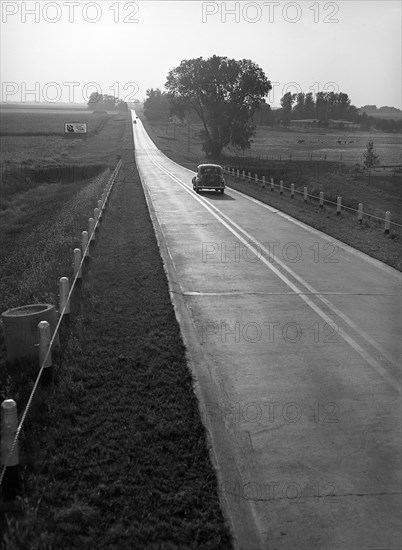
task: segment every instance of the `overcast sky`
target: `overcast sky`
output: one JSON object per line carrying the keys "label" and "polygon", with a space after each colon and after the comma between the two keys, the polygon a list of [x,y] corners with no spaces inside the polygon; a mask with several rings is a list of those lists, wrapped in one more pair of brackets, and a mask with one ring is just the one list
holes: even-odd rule
{"label": "overcast sky", "polygon": [[183,60],[201,56],[207,58],[214,54],[237,59],[250,59],[259,65],[275,86],[267,101],[277,107],[285,91],[295,92],[340,91],[348,93],[354,105],[374,104],[401,107],[401,5],[400,1],[344,0],[334,2],[306,0],[295,2],[246,2],[148,1],[144,2],[108,1],[1,1],[1,63],[2,101],[35,101],[54,100],[84,102],[93,90],[117,96],[124,100],[143,99],[148,88],[164,87],[168,71]]}

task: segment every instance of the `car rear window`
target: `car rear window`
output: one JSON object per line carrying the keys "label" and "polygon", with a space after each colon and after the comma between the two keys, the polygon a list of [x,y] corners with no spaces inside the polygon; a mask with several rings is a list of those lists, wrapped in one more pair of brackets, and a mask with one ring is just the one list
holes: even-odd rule
{"label": "car rear window", "polygon": [[208,174],[215,174],[220,175],[221,173],[221,169],[217,167],[204,167],[202,168],[201,169],[201,175]]}

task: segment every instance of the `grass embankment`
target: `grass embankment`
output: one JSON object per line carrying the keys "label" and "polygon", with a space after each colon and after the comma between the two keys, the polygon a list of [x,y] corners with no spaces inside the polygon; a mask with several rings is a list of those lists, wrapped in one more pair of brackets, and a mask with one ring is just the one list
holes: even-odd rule
{"label": "grass embankment", "polygon": [[[357,209],[358,203],[363,202],[364,212],[383,218],[387,210],[391,212],[391,219],[402,225],[402,183],[400,174],[385,170],[373,171],[369,185],[367,176],[357,175],[353,172],[353,166],[344,163],[324,161],[283,161],[258,158],[233,156],[224,149],[224,156],[214,161],[224,164],[261,176],[265,174],[267,183],[272,176],[277,185],[282,178],[285,188],[294,182],[296,191],[303,191],[303,187],[307,186],[309,195],[318,195],[320,191],[324,192],[325,199],[336,202],[336,196],[342,196],[342,205]],[[385,235],[383,223],[367,217],[359,224],[355,213],[343,211],[341,217],[337,216],[335,207],[326,205],[323,210],[319,208],[317,202],[311,199],[305,205],[302,195],[297,193],[294,199],[290,199],[290,193],[287,189],[281,197],[276,186],[274,194],[268,187],[262,189],[254,184],[241,181],[237,182],[227,176],[227,184],[236,189],[278,209],[311,226],[397,269],[402,270],[401,242],[402,238],[401,228],[392,225],[391,235]],[[188,151],[188,128],[177,126],[174,135],[172,129],[167,128],[170,134],[166,134],[166,124],[155,122],[149,123],[138,109],[139,115],[146,129],[157,146],[169,157],[182,165],[194,170],[199,162],[211,162],[201,151],[201,141],[190,136],[190,151]],[[295,135],[299,136],[300,132],[292,134],[295,141]],[[273,138],[277,134],[273,131]]]}
{"label": "grass embankment", "polygon": [[4,543],[5,548],[79,548],[108,549],[231,548],[230,536],[219,506],[216,477],[210,461],[203,427],[179,329],[171,302],[164,270],[141,184],[133,160],[131,127],[129,123],[123,157],[124,169],[115,186],[98,234],[90,262],[84,272],[83,283],[73,302],[71,324],[63,330],[64,354],[55,367],[55,382],[51,387],[40,390],[23,432],[20,449],[22,474],[23,516],[12,519]]}

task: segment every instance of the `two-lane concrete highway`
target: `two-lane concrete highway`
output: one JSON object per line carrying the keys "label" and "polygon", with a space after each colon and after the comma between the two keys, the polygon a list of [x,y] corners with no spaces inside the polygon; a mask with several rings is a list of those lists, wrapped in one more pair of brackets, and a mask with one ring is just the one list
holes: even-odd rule
{"label": "two-lane concrete highway", "polygon": [[241,549],[284,548],[395,549],[401,546],[400,376],[401,372],[401,282],[400,273],[257,201],[228,188],[225,193],[194,193],[190,182],[193,173],[170,160],[157,149],[138,120],[133,126],[136,160],[164,260],[172,296],[187,349],[219,479],[222,504],[230,522],[236,546]]}

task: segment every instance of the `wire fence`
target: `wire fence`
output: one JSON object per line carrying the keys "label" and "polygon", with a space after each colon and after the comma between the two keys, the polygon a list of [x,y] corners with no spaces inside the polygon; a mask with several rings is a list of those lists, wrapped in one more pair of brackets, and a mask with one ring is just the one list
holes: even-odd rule
{"label": "wire fence", "polygon": [[91,243],[95,238],[95,232],[99,225],[102,214],[106,206],[108,199],[120,170],[123,161],[119,160],[109,179],[102,197],[94,211],[98,211],[96,214],[96,219],[90,218],[90,225],[87,239],[85,239],[86,244],[82,246],[82,252],[80,255],[79,261],[74,263],[74,278],[68,293],[67,297],[63,297],[63,304],[60,308],[58,321],[43,358],[40,358],[40,368],[26,405],[16,430],[13,440],[6,458],[2,457],[3,466],[0,472],[0,488],[2,485],[7,468],[15,449],[26,418],[44,370],[48,365],[49,360],[51,357],[51,351],[57,339],[64,315],[69,312],[69,306],[75,286],[80,278],[85,259],[89,254],[89,248]]}
{"label": "wire fence", "polygon": [[264,175],[260,179],[256,173],[253,178],[250,171],[246,174],[244,170],[240,173],[240,170],[229,166],[223,166],[223,171],[234,179],[238,181],[242,180],[259,185],[264,189],[268,186],[273,190],[278,187],[281,196],[284,190],[289,191],[292,199],[296,195],[302,195],[305,202],[309,199],[316,201],[323,207],[326,204],[335,206],[339,215],[342,210],[348,211],[357,214],[358,221],[362,223],[363,217],[367,217],[383,224],[385,233],[389,233],[391,228],[397,231],[401,231],[402,225],[396,222],[391,221],[391,213],[387,211],[384,218],[363,211],[363,203],[359,203],[358,208],[353,208],[348,206],[342,205],[342,198],[338,196],[336,202],[324,198],[324,192],[320,192],[319,196],[308,193],[307,186],[302,191],[295,188],[293,183],[290,187],[283,185],[282,179],[279,184],[274,182],[274,178],[270,178],[268,183]]}

